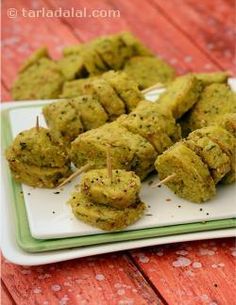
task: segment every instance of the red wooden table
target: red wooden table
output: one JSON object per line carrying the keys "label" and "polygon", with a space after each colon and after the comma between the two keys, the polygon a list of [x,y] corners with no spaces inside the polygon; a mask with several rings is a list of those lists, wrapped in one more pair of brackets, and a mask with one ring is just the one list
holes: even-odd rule
{"label": "red wooden table", "polygon": [[[130,30],[161,56],[174,65],[179,73],[190,71],[210,71],[225,69],[235,73],[236,69],[236,61],[234,52],[235,38],[234,0],[129,0],[66,0],[5,0],[2,9],[2,45],[3,49],[2,64],[2,100],[11,100],[9,91],[20,64],[34,49],[42,45],[47,45],[55,59],[59,56],[62,48],[67,45],[86,41],[99,35],[112,33],[124,30]],[[35,304],[46,305],[140,305],[163,304],[180,305],[184,304],[233,305],[236,299],[235,278],[235,260],[236,255],[235,240],[229,239],[184,243],[154,247],[95,257],[73,260],[61,263],[28,268],[11,264],[2,257],[2,304],[31,305]],[[33,17],[29,10],[54,10],[60,8],[65,9],[82,9],[86,7],[88,12],[98,9],[107,10],[119,10],[120,17],[95,18],[57,17]],[[17,17],[12,18],[10,8],[17,13]],[[22,16],[24,8],[26,16]]]}

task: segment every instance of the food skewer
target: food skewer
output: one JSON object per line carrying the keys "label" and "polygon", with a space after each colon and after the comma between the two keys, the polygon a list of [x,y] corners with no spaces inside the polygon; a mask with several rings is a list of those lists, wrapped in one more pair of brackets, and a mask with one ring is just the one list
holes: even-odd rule
{"label": "food skewer", "polygon": [[71,181],[76,177],[80,175],[82,173],[90,169],[91,169],[91,168],[93,165],[93,163],[89,163],[80,168],[71,175],[60,184],[56,187],[59,188],[63,186]]}
{"label": "food skewer", "polygon": [[162,83],[159,82],[157,83],[156,84],[145,89],[141,91],[143,94],[146,94],[153,90],[157,89],[161,89],[165,87],[166,86]]}
{"label": "food skewer", "polygon": [[39,131],[39,116],[36,116],[36,130]]}
{"label": "food skewer", "polygon": [[165,178],[157,183],[151,186],[153,188],[159,187],[160,186],[170,181],[176,177],[176,173],[172,173],[174,174],[169,175]]}

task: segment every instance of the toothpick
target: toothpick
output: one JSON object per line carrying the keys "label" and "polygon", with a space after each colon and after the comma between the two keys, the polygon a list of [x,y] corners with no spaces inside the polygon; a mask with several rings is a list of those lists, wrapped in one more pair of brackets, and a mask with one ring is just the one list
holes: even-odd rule
{"label": "toothpick", "polygon": [[164,88],[165,87],[164,84],[160,83],[156,83],[156,84],[150,87],[143,90],[142,91],[143,94],[145,94],[155,89]]}
{"label": "toothpick", "polygon": [[59,188],[63,186],[71,181],[76,177],[80,175],[82,173],[86,171],[92,167],[93,165],[93,163],[87,163],[87,164],[80,168],[76,171],[73,173],[66,179],[60,184],[56,187]]}
{"label": "toothpick", "polygon": [[156,184],[155,184],[150,187],[155,188],[162,185],[162,184],[166,184],[165,183],[170,181],[174,178],[176,177],[176,173],[174,173],[170,175],[165,178]]}
{"label": "toothpick", "polygon": [[36,130],[39,131],[39,116],[36,116]]}
{"label": "toothpick", "polygon": [[107,151],[107,164],[108,176],[110,179],[110,183],[112,183],[112,168],[111,155],[110,146],[108,146]]}

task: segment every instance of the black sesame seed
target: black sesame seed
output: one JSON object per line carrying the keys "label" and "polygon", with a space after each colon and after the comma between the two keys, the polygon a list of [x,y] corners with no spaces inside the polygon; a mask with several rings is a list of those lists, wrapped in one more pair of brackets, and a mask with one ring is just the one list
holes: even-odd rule
{"label": "black sesame seed", "polygon": [[60,192],[58,191],[56,192],[53,193],[55,194],[60,194]]}

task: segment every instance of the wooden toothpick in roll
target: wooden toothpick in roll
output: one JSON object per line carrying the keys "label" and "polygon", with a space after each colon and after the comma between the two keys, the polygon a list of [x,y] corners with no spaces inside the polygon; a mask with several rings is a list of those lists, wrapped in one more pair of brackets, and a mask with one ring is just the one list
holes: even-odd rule
{"label": "wooden toothpick in roll", "polygon": [[110,183],[112,183],[112,168],[111,153],[111,148],[109,145],[107,148],[107,164],[108,176],[110,180]]}
{"label": "wooden toothpick in roll", "polygon": [[39,116],[36,116],[36,130],[39,131]]}
{"label": "wooden toothpick in roll", "polygon": [[156,83],[156,84],[143,90],[142,91],[143,94],[145,94],[153,90],[163,88],[165,87],[165,85],[161,83]]}
{"label": "wooden toothpick in roll", "polygon": [[162,184],[166,184],[165,183],[170,181],[176,177],[176,173],[174,173],[170,175],[165,178],[157,183],[151,186],[153,188],[155,188],[162,185]]}
{"label": "wooden toothpick in roll", "polygon": [[92,169],[93,163],[89,163],[80,168],[72,174],[60,184],[56,187],[59,188],[63,186],[71,181],[76,177],[80,175],[82,173],[90,169],[91,167]]}

